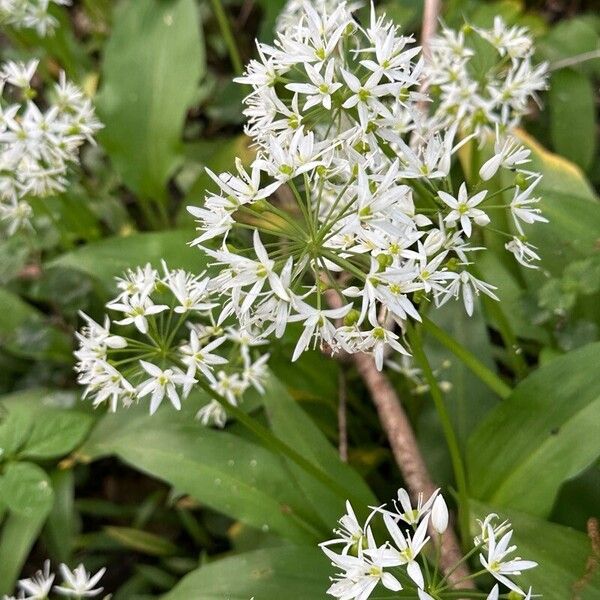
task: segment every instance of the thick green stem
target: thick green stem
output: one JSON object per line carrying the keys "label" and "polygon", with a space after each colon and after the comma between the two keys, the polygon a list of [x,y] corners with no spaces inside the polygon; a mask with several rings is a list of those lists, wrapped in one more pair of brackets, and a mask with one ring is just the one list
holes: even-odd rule
{"label": "thick green stem", "polygon": [[470,522],[469,499],[466,472],[461,455],[460,448],[443,396],[423,348],[420,331],[408,322],[407,327],[408,337],[415,360],[420,367],[429,386],[429,390],[439,417],[450,455],[455,479],[458,491],[459,501],[459,519],[461,538],[465,549],[469,538]]}
{"label": "thick green stem", "polygon": [[241,75],[243,71],[243,65],[230,25],[229,21],[222,5],[221,0],[211,0],[214,14],[218,22],[223,38],[228,50],[229,55],[234,71],[237,75]]}
{"label": "thick green stem", "polygon": [[423,328],[430,333],[444,346],[448,349],[468,367],[476,376],[502,399],[506,399],[512,392],[511,388],[495,373],[485,365],[478,360],[476,356],[463,346],[456,340],[428,318],[424,316],[423,321]]}

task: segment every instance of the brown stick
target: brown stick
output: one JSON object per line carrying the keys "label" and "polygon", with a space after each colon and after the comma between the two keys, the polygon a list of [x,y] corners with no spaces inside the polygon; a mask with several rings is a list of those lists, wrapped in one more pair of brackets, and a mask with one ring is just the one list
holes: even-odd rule
{"label": "brown stick", "polygon": [[346,374],[343,366],[341,364],[338,379],[338,429],[339,441],[338,443],[340,459],[344,462],[348,462],[348,444],[347,421],[347,393]]}
{"label": "brown stick", "polygon": [[421,34],[421,44],[423,53],[427,59],[429,53],[429,44],[431,39],[436,33],[441,4],[440,0],[425,0],[424,5],[424,10]]}
{"label": "brown stick", "polygon": [[[369,392],[372,401],[376,408],[381,423],[391,447],[394,457],[410,495],[414,502],[421,492],[427,498],[437,489],[430,475],[410,422],[392,385],[385,373],[378,371],[372,356],[362,353],[356,353],[350,357]],[[440,566],[443,573],[449,573],[463,556],[458,538],[451,526],[441,537],[440,552]],[[469,576],[468,567],[463,563],[451,573],[448,578],[450,585],[455,585],[459,580],[463,588],[475,588],[473,581],[464,579]],[[337,309],[342,304],[339,295],[333,290],[328,290],[326,294],[329,305]],[[437,540],[437,533],[430,528],[430,534],[433,540]]]}

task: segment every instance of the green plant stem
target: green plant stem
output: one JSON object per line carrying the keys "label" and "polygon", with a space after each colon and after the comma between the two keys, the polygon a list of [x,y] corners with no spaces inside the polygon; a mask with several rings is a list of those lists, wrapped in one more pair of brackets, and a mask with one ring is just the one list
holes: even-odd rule
{"label": "green plant stem", "polygon": [[224,10],[221,0],[211,0],[212,7],[224,40],[227,47],[232,66],[236,75],[241,75],[243,72],[243,66],[239,52],[231,28],[228,18]]}
{"label": "green plant stem", "polygon": [[[512,363],[512,366],[519,380],[526,376],[528,369],[527,364],[522,354],[518,340],[511,327],[510,323],[503,310],[500,302],[490,299],[486,295],[482,295],[483,306],[490,317],[494,320]],[[474,276],[481,279],[481,275],[476,267],[470,267]]]}
{"label": "green plant stem", "polygon": [[353,494],[343,486],[276,436],[269,430],[239,408],[233,405],[224,397],[213,390],[202,378],[197,384],[214,399],[233,417],[264,442],[267,447],[285,456],[325,486],[342,499],[346,500],[352,498]]}
{"label": "green plant stem", "polygon": [[430,393],[440,420],[450,455],[459,497],[459,522],[462,542],[465,549],[469,538],[470,522],[469,498],[466,473],[458,442],[443,396],[423,348],[420,331],[408,322],[407,327],[408,337],[415,360],[422,370],[430,389]]}
{"label": "green plant stem", "polygon": [[511,388],[495,373],[485,365],[479,361],[477,357],[427,317],[423,317],[423,327],[427,332],[432,334],[440,343],[448,349],[468,367],[476,376],[502,399],[506,399],[512,392]]}

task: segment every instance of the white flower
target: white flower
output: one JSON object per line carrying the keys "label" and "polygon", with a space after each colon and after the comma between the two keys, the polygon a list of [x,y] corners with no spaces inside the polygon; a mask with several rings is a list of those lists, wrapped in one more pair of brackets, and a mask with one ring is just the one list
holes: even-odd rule
{"label": "white flower", "polygon": [[449,515],[447,506],[442,495],[438,494],[433,503],[431,511],[431,524],[434,530],[439,534],[443,534],[446,530],[448,526]]}
{"label": "white flower", "polygon": [[200,342],[199,336],[195,330],[191,330],[190,335],[189,344],[183,346],[181,350],[183,355],[182,361],[188,367],[187,376],[192,379],[198,369],[211,382],[215,381],[212,371],[214,365],[222,365],[228,363],[228,359],[222,356],[212,353],[212,351],[222,345],[227,340],[224,336],[216,339],[203,346]]}
{"label": "white flower", "polygon": [[141,366],[151,377],[138,385],[138,396],[141,398],[151,393],[150,410],[150,414],[154,414],[160,405],[166,393],[172,404],[177,410],[181,410],[181,403],[176,386],[183,386],[185,398],[185,390],[197,381],[193,377],[182,372],[178,369],[169,369],[162,370],[157,366],[144,360],[140,360]]}
{"label": "white flower", "polygon": [[97,573],[93,575],[87,572],[83,564],[81,564],[72,571],[64,564],[60,564],[60,571],[64,580],[60,586],[55,586],[55,591],[66,596],[76,598],[83,598],[94,597],[98,595],[103,591],[103,587],[95,588],[96,584],[100,581],[106,570],[105,568],[100,569]]}
{"label": "white flower", "polygon": [[227,415],[225,410],[217,400],[211,400],[197,412],[196,417],[204,426],[213,424],[221,429],[225,426],[227,419]]}
{"label": "white flower", "polygon": [[315,308],[300,300],[296,300],[295,307],[298,312],[289,318],[290,322],[302,321],[304,330],[297,343],[292,358],[292,362],[296,361],[299,357],[309,346],[312,338],[315,337],[315,343],[319,340],[332,345],[334,339],[336,328],[329,320],[343,318],[352,308],[351,304],[335,309],[321,309]]}
{"label": "white flower", "polygon": [[520,575],[523,571],[537,566],[537,563],[533,561],[523,560],[518,557],[512,559],[506,560],[507,556],[516,550],[516,546],[509,546],[513,531],[506,532],[498,542],[491,524],[487,526],[487,556],[480,554],[480,560],[485,569],[501,583],[510,589],[525,596],[525,594],[518,586],[506,576]]}
{"label": "white flower", "polygon": [[122,325],[133,324],[142,333],[146,334],[148,331],[148,321],[146,317],[160,313],[170,308],[166,305],[155,305],[151,299],[146,296],[142,296],[135,294],[129,298],[124,298],[120,301],[112,302],[106,305],[110,309],[125,313],[127,317],[114,322]]}
{"label": "white flower", "polygon": [[471,219],[481,226],[486,226],[489,222],[489,217],[481,210],[474,207],[482,202],[487,194],[487,190],[480,192],[469,198],[467,190],[466,183],[463,182],[459,189],[458,197],[456,198],[445,192],[439,190],[438,194],[442,201],[452,209],[450,213],[443,219],[452,226],[459,220],[462,228],[467,237],[471,236],[472,230]]}
{"label": "white flower", "polygon": [[524,267],[536,269],[538,265],[532,264],[533,262],[541,259],[535,251],[536,247],[514,236],[510,241],[505,244],[506,250],[512,253],[517,261]]}
{"label": "white flower", "polygon": [[465,309],[468,315],[472,316],[474,308],[474,298],[481,292],[493,299],[499,302],[499,298],[495,295],[493,291],[496,287],[476,278],[466,270],[459,273],[449,272],[448,277],[451,281],[450,285],[436,299],[440,307],[452,297],[458,299],[462,291],[462,297]]}
{"label": "white flower", "polygon": [[418,555],[429,539],[427,535],[427,531],[429,515],[426,515],[416,529],[413,536],[405,535],[389,513],[384,513],[383,517],[387,529],[397,548],[390,548],[385,551],[385,557],[389,559],[396,560],[398,565],[406,565],[408,575],[417,585],[420,589],[424,587],[424,580],[420,565],[416,560]]}
{"label": "white flower", "polygon": [[50,572],[50,561],[46,559],[43,569],[38,571],[30,578],[19,580],[18,585],[19,589],[24,593],[27,594],[27,600],[46,600],[49,595],[55,578],[54,574]]}
{"label": "white flower", "polygon": [[517,166],[524,164],[528,162],[531,151],[520,144],[514,137],[510,136],[503,140],[500,135],[497,127],[494,150],[495,154],[484,163],[480,169],[479,174],[483,181],[488,181],[494,176],[501,167],[507,169],[513,169]]}
{"label": "white flower", "polygon": [[308,63],[304,66],[311,83],[297,83],[287,84],[286,87],[292,91],[300,93],[308,97],[302,109],[305,111],[321,103],[326,110],[331,110],[332,105],[331,100],[331,95],[335,93],[343,84],[334,81],[334,72],[335,64],[334,60],[330,60],[327,64],[323,75],[314,67]]}
{"label": "white flower", "polygon": [[0,73],[0,77],[12,85],[19,88],[26,89],[30,87],[31,81],[36,71],[39,64],[39,60],[35,59],[27,63],[10,61],[5,63]]}
{"label": "white flower", "polygon": [[387,566],[394,566],[386,556],[386,548],[373,548],[374,541],[371,537],[367,552],[359,548],[357,557],[347,554],[336,554],[323,545],[322,550],[330,559],[333,565],[343,571],[333,579],[333,583],[326,592],[331,595],[342,600],[367,600],[375,588],[380,582],[386,588],[392,591],[400,591],[403,587],[395,576],[383,569]]}
{"label": "white flower", "polygon": [[516,228],[521,235],[525,235],[524,234],[520,221],[529,224],[536,222],[549,222],[546,218],[541,215],[541,210],[533,207],[539,202],[540,198],[531,198],[530,196],[541,180],[541,174],[526,188],[520,191],[518,187],[515,189],[514,196],[510,204],[510,208]]}
{"label": "white flower", "polygon": [[398,499],[402,510],[398,509],[396,502],[395,503],[397,513],[401,520],[410,525],[417,525],[421,519],[428,514],[439,490],[434,491],[428,500],[424,502],[423,492],[418,493],[416,506],[413,508],[409,494],[404,488],[400,488],[397,493]]}
{"label": "white flower", "polygon": [[363,548],[363,539],[366,543],[366,532],[368,528],[368,523],[374,513],[373,512],[363,527],[359,522],[350,501],[346,501],[346,514],[339,519],[340,528],[334,529],[334,532],[338,537],[323,543],[324,546],[339,544],[343,544],[342,554],[346,554],[354,547],[359,548]]}

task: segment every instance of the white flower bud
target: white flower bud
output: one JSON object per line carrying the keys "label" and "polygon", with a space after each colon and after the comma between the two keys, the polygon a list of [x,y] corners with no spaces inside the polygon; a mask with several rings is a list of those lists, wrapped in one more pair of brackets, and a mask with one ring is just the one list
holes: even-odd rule
{"label": "white flower bud", "polygon": [[435,531],[440,534],[444,533],[448,526],[449,515],[447,506],[441,494],[436,497],[436,498],[433,504],[431,514],[431,523]]}

